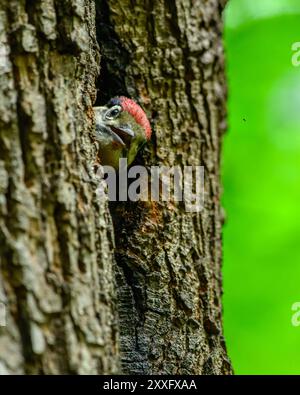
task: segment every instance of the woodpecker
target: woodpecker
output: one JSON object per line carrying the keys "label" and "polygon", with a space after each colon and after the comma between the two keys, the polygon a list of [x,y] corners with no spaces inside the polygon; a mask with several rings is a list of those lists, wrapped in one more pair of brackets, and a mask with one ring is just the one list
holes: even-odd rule
{"label": "woodpecker", "polygon": [[132,163],[141,147],[151,138],[151,125],[143,109],[133,100],[123,96],[112,98],[105,106],[99,107],[94,107],[95,119],[96,138],[100,145],[100,156],[101,164],[114,167],[115,169],[119,169],[119,158],[127,158],[127,163],[128,167]]}

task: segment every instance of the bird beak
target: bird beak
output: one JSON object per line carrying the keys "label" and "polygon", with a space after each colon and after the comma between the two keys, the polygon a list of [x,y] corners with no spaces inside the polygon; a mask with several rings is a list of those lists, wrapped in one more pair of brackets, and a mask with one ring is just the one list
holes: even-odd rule
{"label": "bird beak", "polygon": [[132,139],[136,136],[130,127],[126,125],[116,125],[107,123],[104,116],[107,109],[107,107],[95,107],[94,110],[97,117],[98,118],[96,123],[98,131],[102,134],[107,134],[111,137],[114,142],[123,146],[124,147],[126,146],[126,142],[128,142],[128,139]]}
{"label": "bird beak", "polygon": [[133,132],[131,128],[125,125],[123,125],[116,127],[112,127],[112,129],[118,133],[122,136],[122,134],[125,138],[127,137],[131,137],[131,138],[135,137],[135,133]]}
{"label": "bird beak", "polygon": [[123,146],[127,146],[129,147],[131,143],[131,139],[134,138],[135,134],[134,133],[129,127],[125,126],[121,125],[123,126],[116,126],[118,127],[110,126],[109,128],[114,141],[118,143],[120,141],[121,141]]}
{"label": "bird beak", "polygon": [[113,142],[124,147],[126,146],[125,142],[122,139],[111,127],[108,127],[104,124],[100,124],[99,126],[102,131],[103,131],[111,136]]}

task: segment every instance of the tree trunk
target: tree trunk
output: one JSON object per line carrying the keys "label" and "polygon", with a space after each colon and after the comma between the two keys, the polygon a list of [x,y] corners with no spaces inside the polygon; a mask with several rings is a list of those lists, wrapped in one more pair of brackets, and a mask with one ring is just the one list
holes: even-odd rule
{"label": "tree trunk", "polygon": [[115,0],[109,2],[109,9],[104,1],[99,1],[98,36],[103,56],[103,71],[100,80],[100,91],[104,93],[104,100],[117,94],[126,94],[138,99],[147,110],[154,128],[153,149],[146,159],[146,163],[170,166],[201,165],[205,166],[205,210],[200,213],[187,213],[182,205],[166,203],[151,204],[133,203],[113,206],[115,228],[118,292],[122,362],[124,372],[129,373],[205,374],[210,373],[231,373],[231,367],[225,352],[221,320],[221,224],[219,163],[221,138],[225,123],[225,101],[226,93],[224,80],[221,13],[223,4],[219,1],[163,0]]}
{"label": "tree trunk", "polygon": [[[0,301],[6,310],[6,326],[0,327],[0,371],[6,373],[50,373],[213,374],[230,374],[232,370],[227,356],[222,332],[221,273],[220,145],[225,124],[225,89],[221,15],[225,0],[64,0],[0,0],[0,211]],[[202,165],[205,169],[205,208],[200,213],[186,212],[184,205],[174,202],[135,202],[108,204],[106,196],[97,193],[104,182],[97,174],[97,147],[93,138],[93,106],[96,96],[95,86],[100,90],[96,104],[103,104],[114,95],[125,95],[136,99],[146,110],[153,127],[153,140],[136,161],[145,165],[168,166]],[[101,71],[98,81],[100,61],[95,28],[101,53]]]}
{"label": "tree trunk", "polygon": [[95,9],[93,0],[54,1],[50,0],[29,1],[21,0],[2,0],[0,14],[1,33],[0,84],[1,95],[0,110],[0,159],[1,300],[6,307],[6,327],[0,328],[0,367],[2,372],[15,373],[116,373],[119,369],[117,316],[113,266],[113,242],[112,227],[105,200],[98,199],[96,192],[101,181],[96,179],[93,168],[97,150],[90,136],[93,130],[92,105],[95,94],[95,80],[99,71],[99,55],[95,35]]}

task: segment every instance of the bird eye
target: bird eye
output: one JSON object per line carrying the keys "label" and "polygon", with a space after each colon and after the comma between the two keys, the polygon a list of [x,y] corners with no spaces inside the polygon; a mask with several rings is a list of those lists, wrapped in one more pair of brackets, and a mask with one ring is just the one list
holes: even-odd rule
{"label": "bird eye", "polygon": [[120,106],[115,106],[113,107],[106,112],[105,117],[106,119],[111,120],[112,120],[118,117],[122,109]]}

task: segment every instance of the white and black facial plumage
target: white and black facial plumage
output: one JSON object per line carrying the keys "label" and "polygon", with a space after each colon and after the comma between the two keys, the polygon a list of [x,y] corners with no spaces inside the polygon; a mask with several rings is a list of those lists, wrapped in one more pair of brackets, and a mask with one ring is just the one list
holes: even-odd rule
{"label": "white and black facial plumage", "polygon": [[106,106],[94,108],[95,115],[96,137],[100,145],[100,158],[102,165],[112,166],[118,170],[120,158],[126,158],[129,166],[135,158],[137,153],[142,146],[151,136],[151,127],[148,119],[145,113],[139,105],[129,98],[123,97],[117,97],[110,100]]}

